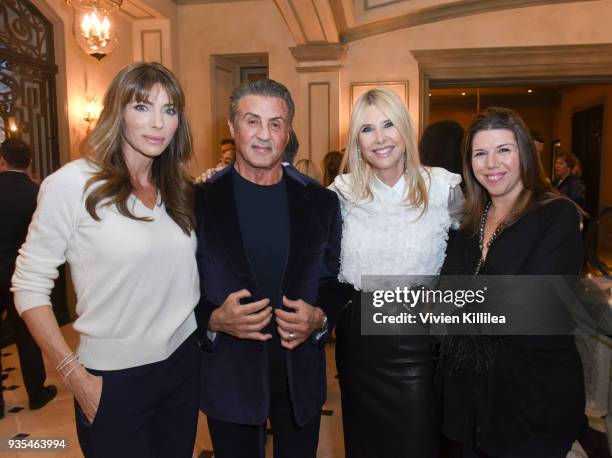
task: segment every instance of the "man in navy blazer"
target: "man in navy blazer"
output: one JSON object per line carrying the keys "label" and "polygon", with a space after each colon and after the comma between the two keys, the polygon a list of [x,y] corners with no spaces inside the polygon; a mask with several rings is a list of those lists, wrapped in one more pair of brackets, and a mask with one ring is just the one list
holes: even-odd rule
{"label": "man in navy blazer", "polygon": [[315,458],[317,448],[321,408],[326,398],[326,370],[323,344],[341,310],[342,296],[337,280],[341,237],[341,218],[338,200],[334,193],[318,185],[292,168],[281,166],[283,152],[288,141],[294,112],[293,102],[286,87],[272,80],[262,80],[241,86],[231,96],[229,126],[236,143],[236,161],[196,189],[197,240],[197,257],[202,295],[196,311],[202,345],[201,408],[207,417],[215,454],[219,458],[264,458],[266,420],[270,419],[273,434],[274,456],[278,458]]}

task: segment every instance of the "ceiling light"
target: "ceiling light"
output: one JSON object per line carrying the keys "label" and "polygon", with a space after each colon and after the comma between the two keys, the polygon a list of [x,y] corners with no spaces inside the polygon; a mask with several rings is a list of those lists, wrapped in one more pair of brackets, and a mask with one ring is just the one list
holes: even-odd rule
{"label": "ceiling light", "polygon": [[118,10],[121,5],[123,0],[67,0],[68,5],[72,6],[74,12],[73,25],[73,34],[75,39],[79,45],[87,54],[100,60],[113,51],[118,43],[110,18],[113,13]]}

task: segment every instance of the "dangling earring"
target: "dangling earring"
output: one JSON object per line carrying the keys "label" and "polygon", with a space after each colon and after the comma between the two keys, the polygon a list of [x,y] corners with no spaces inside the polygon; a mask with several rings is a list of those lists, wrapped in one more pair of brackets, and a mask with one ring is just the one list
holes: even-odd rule
{"label": "dangling earring", "polygon": [[357,145],[356,150],[358,156],[358,160],[361,162],[362,160],[360,147],[358,146]]}

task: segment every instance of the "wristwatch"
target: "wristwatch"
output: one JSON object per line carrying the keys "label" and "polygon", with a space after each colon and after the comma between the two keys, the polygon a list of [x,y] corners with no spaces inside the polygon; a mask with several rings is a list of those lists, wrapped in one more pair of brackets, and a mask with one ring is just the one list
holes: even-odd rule
{"label": "wristwatch", "polygon": [[318,331],[319,333],[323,333],[328,331],[328,319],[326,315],[324,313],[323,318],[323,320],[320,328]]}

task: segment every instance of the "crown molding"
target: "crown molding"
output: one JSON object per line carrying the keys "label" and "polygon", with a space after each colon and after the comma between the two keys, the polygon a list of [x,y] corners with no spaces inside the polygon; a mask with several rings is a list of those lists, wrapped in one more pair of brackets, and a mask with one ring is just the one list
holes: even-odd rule
{"label": "crown molding", "polygon": [[423,10],[373,22],[355,27],[344,31],[340,35],[340,41],[345,43],[392,31],[450,19],[496,11],[552,4],[580,2],[594,1],[596,0],[465,0],[448,4],[427,8]]}

